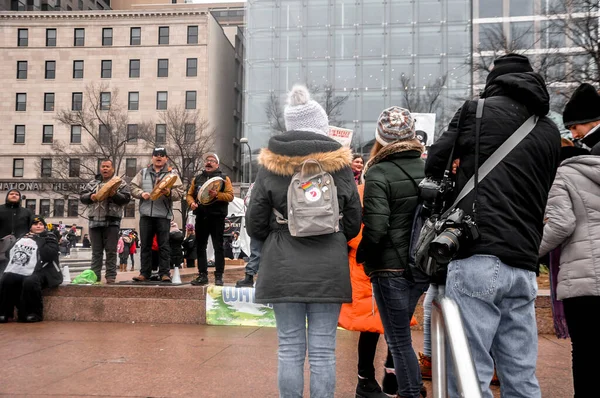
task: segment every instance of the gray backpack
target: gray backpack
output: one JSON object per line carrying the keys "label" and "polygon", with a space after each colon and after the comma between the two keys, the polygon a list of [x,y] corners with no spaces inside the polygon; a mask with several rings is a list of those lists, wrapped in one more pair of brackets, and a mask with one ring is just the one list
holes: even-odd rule
{"label": "gray backpack", "polygon": [[[329,173],[324,171],[320,163],[313,159],[307,159],[302,163],[301,170],[293,175],[287,191],[287,206],[288,210],[287,219],[277,210],[273,209],[277,222],[281,224],[287,224],[291,235],[295,237],[305,237],[322,235],[334,233],[339,231],[340,213],[336,187],[333,177]],[[307,174],[304,169],[312,169],[306,165],[317,165],[316,172]]]}

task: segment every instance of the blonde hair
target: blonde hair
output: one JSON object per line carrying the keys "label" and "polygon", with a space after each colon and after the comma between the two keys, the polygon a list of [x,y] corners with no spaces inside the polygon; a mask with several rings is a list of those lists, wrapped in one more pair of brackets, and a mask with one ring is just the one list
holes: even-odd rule
{"label": "blonde hair", "polygon": [[370,158],[372,158],[376,156],[384,146],[377,141],[375,141],[370,153]]}

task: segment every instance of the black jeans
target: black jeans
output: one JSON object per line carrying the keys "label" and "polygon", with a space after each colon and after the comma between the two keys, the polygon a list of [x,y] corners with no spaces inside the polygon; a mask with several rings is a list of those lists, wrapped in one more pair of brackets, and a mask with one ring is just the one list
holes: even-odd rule
{"label": "black jeans", "polygon": [[419,364],[412,345],[410,322],[415,310],[416,305],[420,297],[428,289],[428,284],[411,282],[401,276],[395,277],[384,277],[372,276],[371,280],[373,287],[373,292],[379,309],[387,343],[393,357],[398,385],[398,392],[400,396],[408,398],[419,398],[422,382]]}
{"label": "black jeans", "polygon": [[207,254],[206,252],[209,236],[211,237],[215,256],[215,274],[223,274],[224,270],[224,255],[223,240],[225,217],[223,216],[207,216],[203,218],[197,218],[195,227],[196,231],[198,262],[198,269],[200,274],[207,274]]}
{"label": "black jeans", "polygon": [[[375,371],[374,362],[377,346],[381,334],[374,332],[361,332],[358,343],[358,375],[361,377],[371,379],[375,379]],[[388,347],[386,361],[384,366],[388,368],[394,368],[393,358]]]}
{"label": "black jeans", "polygon": [[90,234],[92,249],[92,253],[91,268],[97,276],[97,280],[101,281],[101,272],[103,264],[103,260],[104,252],[106,252],[106,266],[105,277],[113,279],[116,278],[117,272],[117,247],[119,236],[119,226],[109,226],[105,227],[90,228]]}
{"label": "black jeans", "polygon": [[27,276],[11,273],[5,273],[0,280],[0,314],[12,318],[14,314],[14,308],[17,307],[18,311],[18,319],[24,321],[28,315],[36,315],[43,319],[43,310],[42,289],[46,284],[44,275],[34,274]]}
{"label": "black jeans", "polygon": [[170,220],[165,218],[159,218],[143,216],[140,219],[141,262],[140,274],[149,279],[152,271],[152,244],[154,236],[156,235],[159,248],[159,276],[170,275],[170,269],[169,265],[170,259],[170,249],[169,240]]}
{"label": "black jeans", "polygon": [[575,398],[588,397],[596,396],[597,392],[597,382],[596,380],[598,367],[597,362],[600,355],[600,341],[598,338],[598,331],[593,325],[593,319],[597,317],[600,312],[600,296],[583,296],[563,300],[565,315],[572,345],[572,367]]}

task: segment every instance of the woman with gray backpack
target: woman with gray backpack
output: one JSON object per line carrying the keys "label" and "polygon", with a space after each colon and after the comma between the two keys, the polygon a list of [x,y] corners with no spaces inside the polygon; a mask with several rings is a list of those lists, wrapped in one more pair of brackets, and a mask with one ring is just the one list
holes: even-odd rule
{"label": "woman with gray backpack", "polygon": [[352,152],[328,136],[328,118],[322,107],[311,98],[305,86],[294,86],[289,96],[285,112],[286,133],[272,137],[259,156],[260,167],[252,192],[252,199],[246,213],[247,231],[251,238],[264,241],[260,262],[261,275],[256,284],[256,303],[273,303],[279,342],[278,382],[280,398],[303,397],[305,359],[307,348],[311,371],[310,397],[333,398],[336,384],[336,330],[341,304],[352,300],[348,261],[348,241],[359,233],[361,221],[361,205],[351,169]]}

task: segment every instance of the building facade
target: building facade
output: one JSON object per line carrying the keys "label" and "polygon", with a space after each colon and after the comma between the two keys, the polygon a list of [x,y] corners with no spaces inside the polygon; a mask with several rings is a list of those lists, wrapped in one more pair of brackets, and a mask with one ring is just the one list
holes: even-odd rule
{"label": "building facade", "polygon": [[37,12],[44,11],[78,11],[101,10],[110,10],[111,0],[0,0],[0,11],[33,11]]}
{"label": "building facade", "polygon": [[[77,159],[68,159],[68,170],[57,170],[57,144],[68,154],[76,152],[91,139],[85,128],[59,123],[59,113],[85,108],[89,92],[97,93],[100,102],[98,113],[102,115],[120,107],[124,110],[127,126],[126,152],[119,167],[121,176],[131,177],[150,162],[151,149],[146,141],[138,139],[138,126],[150,126],[158,142],[162,142],[166,127],[163,116],[171,109],[180,109],[186,113],[197,112],[207,124],[207,131],[214,131],[214,149],[220,154],[222,170],[233,176],[237,171],[232,143],[235,139],[236,75],[235,50],[207,8],[194,7],[183,10],[66,13],[0,13],[0,47],[4,48],[0,66],[0,80],[4,87],[0,94],[0,117],[3,121],[0,131],[0,165],[6,172],[0,179],[0,192],[16,187],[23,191],[26,206],[56,222],[60,221],[87,226],[77,193],[83,166]],[[138,225],[136,203],[128,206],[122,226],[128,228]],[[106,133],[114,137],[114,131]]]}
{"label": "building facade", "polygon": [[[472,52],[471,41],[471,15],[472,5],[470,0],[364,0],[358,1],[334,0],[275,0],[271,1],[249,0],[247,4],[245,75],[245,92],[244,133],[254,150],[266,145],[269,137],[280,129],[281,113],[285,100],[285,93],[296,83],[308,84],[311,89],[318,91],[322,102],[331,101],[340,105],[330,115],[331,124],[354,130],[353,148],[365,154],[374,137],[376,120],[383,109],[393,105],[409,107],[414,112],[437,113],[437,130],[441,129],[471,90],[470,56]],[[434,107],[425,106],[426,99],[436,95],[436,103]]]}

